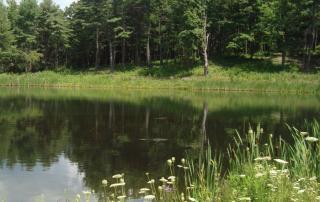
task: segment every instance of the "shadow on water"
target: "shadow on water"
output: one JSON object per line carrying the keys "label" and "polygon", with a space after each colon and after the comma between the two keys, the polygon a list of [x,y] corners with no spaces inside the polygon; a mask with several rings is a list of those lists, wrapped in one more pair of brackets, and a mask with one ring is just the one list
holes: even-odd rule
{"label": "shadow on water", "polygon": [[[236,129],[241,133],[248,130],[249,123],[254,126],[261,122],[266,134],[271,133],[285,137],[287,133],[285,123],[299,127],[303,125],[305,119],[320,118],[319,98],[313,97],[244,94],[198,93],[174,92],[149,92],[141,91],[119,92],[62,90],[16,89],[2,89],[0,95],[0,171],[5,185],[0,187],[0,192],[8,192],[12,201],[18,201],[27,194],[34,193],[35,189],[43,190],[48,195],[58,195],[63,196],[63,188],[67,186],[78,187],[74,192],[80,192],[82,188],[93,189],[99,192],[102,179],[117,173],[126,173],[127,187],[134,187],[145,186],[144,172],[151,171],[151,175],[160,176],[165,173],[165,161],[172,156],[179,158],[184,156],[186,151],[190,154],[197,156],[199,150],[203,150],[206,140],[210,140],[212,146],[216,151],[224,152],[225,147],[231,140]],[[16,184],[18,176],[16,168],[27,171],[24,175],[32,175],[47,176],[39,178],[38,184],[27,188],[32,182],[24,178],[20,179],[20,184]],[[13,185],[19,190],[18,194],[8,190],[4,187]],[[59,181],[58,173],[69,173]],[[79,173],[81,174],[80,182],[75,180]],[[53,168],[60,168],[59,172],[52,172]],[[64,170],[66,164],[73,169]],[[51,182],[44,185],[47,181]]]}

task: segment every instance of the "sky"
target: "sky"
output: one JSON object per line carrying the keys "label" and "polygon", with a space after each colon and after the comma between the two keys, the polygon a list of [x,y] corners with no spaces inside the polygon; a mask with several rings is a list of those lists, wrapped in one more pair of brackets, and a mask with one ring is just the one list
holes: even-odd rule
{"label": "sky", "polygon": [[70,5],[74,0],[53,0],[54,2],[60,6],[60,8],[64,9],[66,7]]}
{"label": "sky", "polygon": [[[76,1],[78,0],[54,0],[52,1],[59,5],[61,9],[63,9],[70,5],[72,2]],[[38,0],[38,2],[40,2],[43,0]],[[17,2],[20,2],[20,0],[17,0]],[[5,0],[4,2],[6,2]]]}

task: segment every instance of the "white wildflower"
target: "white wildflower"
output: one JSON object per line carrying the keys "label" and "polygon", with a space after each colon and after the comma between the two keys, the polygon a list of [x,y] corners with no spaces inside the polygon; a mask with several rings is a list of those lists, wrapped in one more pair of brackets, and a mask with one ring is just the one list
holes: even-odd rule
{"label": "white wildflower", "polygon": [[262,173],[257,173],[255,176],[255,178],[259,178],[265,175]]}
{"label": "white wildflower", "polygon": [[146,192],[151,190],[148,188],[141,188],[140,191],[143,191]]}
{"label": "white wildflower", "polygon": [[112,176],[113,179],[117,179],[122,178],[122,174],[117,174]]}
{"label": "white wildflower", "polygon": [[278,172],[277,170],[270,170],[270,175],[275,176],[279,173]]}
{"label": "white wildflower", "polygon": [[189,198],[188,197],[189,201],[193,202],[197,202],[198,201],[194,198],[190,197]]}
{"label": "white wildflower", "polygon": [[241,201],[251,201],[251,198],[249,197],[242,197],[237,200]]}
{"label": "white wildflower", "polygon": [[126,198],[126,196],[124,195],[120,196],[118,196],[117,199],[121,200]]}
{"label": "white wildflower", "polygon": [[309,142],[317,142],[319,139],[315,137],[306,137],[305,140]]}
{"label": "white wildflower", "polygon": [[153,195],[147,195],[143,198],[146,200],[151,200],[155,199],[155,196]]}
{"label": "white wildflower", "polygon": [[110,188],[122,186],[125,186],[125,183],[123,182],[119,183],[115,183],[110,185]]}
{"label": "white wildflower", "polygon": [[185,201],[185,198],[184,193],[181,193],[181,201]]}
{"label": "white wildflower", "polygon": [[270,156],[266,156],[264,157],[258,157],[255,159],[253,160],[258,161],[270,161],[271,159],[271,157]]}
{"label": "white wildflower", "polygon": [[308,180],[312,181],[316,181],[317,179],[317,177],[315,176],[312,177]]}
{"label": "white wildflower", "polygon": [[298,190],[300,190],[300,187],[298,186],[294,186],[293,189]]}
{"label": "white wildflower", "polygon": [[274,159],[275,162],[282,164],[288,164],[288,162],[284,160],[280,159]]}
{"label": "white wildflower", "polygon": [[175,181],[176,177],[174,176],[169,176],[168,179],[172,181]]}
{"label": "white wildflower", "polygon": [[164,183],[168,181],[169,180],[166,180],[163,176],[159,181],[163,182]]}
{"label": "white wildflower", "polygon": [[103,186],[107,186],[108,182],[108,181],[104,179],[103,181],[102,179],[102,184]]}
{"label": "white wildflower", "polygon": [[146,183],[150,184],[154,184],[156,182],[154,181],[156,180],[152,179]]}

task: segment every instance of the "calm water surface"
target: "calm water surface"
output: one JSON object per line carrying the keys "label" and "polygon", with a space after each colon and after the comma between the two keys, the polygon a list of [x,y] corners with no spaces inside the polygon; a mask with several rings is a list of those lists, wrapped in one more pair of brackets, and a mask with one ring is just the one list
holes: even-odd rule
{"label": "calm water surface", "polygon": [[202,132],[205,128],[206,136],[217,151],[224,152],[226,146],[234,134],[235,129],[242,133],[248,129],[250,123],[254,128],[260,122],[267,134],[271,133],[289,138],[285,124],[295,125],[297,128],[302,127],[305,120],[320,119],[320,98],[314,96],[279,95],[224,93],[211,93],[135,91],[70,90],[18,89],[0,88],[0,200],[13,201],[32,201],[44,199],[48,201],[64,201],[72,198],[83,190],[95,190],[99,194],[101,180],[117,173],[126,173],[127,188],[145,186],[144,172],[148,171],[156,177],[165,174],[165,160],[171,156],[182,157],[187,153],[196,155],[203,144],[204,136]]}

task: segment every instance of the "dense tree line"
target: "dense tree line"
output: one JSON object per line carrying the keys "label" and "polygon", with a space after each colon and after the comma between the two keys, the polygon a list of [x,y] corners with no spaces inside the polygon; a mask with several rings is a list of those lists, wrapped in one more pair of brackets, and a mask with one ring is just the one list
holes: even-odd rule
{"label": "dense tree line", "polygon": [[285,64],[288,56],[296,58],[301,62],[301,69],[308,71],[319,61],[320,49],[319,35],[320,21],[320,2],[316,0],[183,0],[78,0],[63,11],[50,0],[44,0],[40,3],[35,0],[21,0],[19,4],[14,0],[7,0],[6,4],[0,1],[0,70],[5,71],[33,71],[56,68],[60,66],[70,66],[81,68],[109,66],[113,72],[117,68],[125,68],[125,64],[131,63],[139,65],[146,65],[152,69],[152,61],[159,61],[161,66],[170,61],[178,62],[188,66],[201,59],[204,63],[204,74],[208,74],[208,60],[219,55],[270,55],[278,53],[282,55],[282,63]]}

